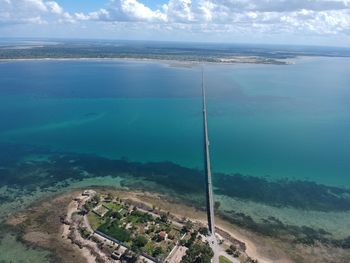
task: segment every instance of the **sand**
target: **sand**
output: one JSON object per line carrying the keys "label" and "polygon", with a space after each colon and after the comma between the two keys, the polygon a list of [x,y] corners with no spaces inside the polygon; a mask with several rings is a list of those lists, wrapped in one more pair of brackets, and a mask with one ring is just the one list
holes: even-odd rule
{"label": "sand", "polygon": [[[68,226],[60,224],[59,217],[63,215],[71,215],[76,208],[76,202],[71,201],[81,193],[82,189],[79,189],[60,194],[50,198],[43,199],[37,202],[24,211],[16,214],[7,220],[7,224],[16,229],[20,237],[25,243],[30,244],[32,248],[38,247],[44,249],[50,253],[51,262],[56,262],[55,258],[60,260],[60,262],[72,262],[79,263],[86,262],[90,263],[95,262],[95,258],[91,254],[89,250],[85,248],[81,249],[77,246],[71,244],[67,237],[69,231]],[[336,259],[338,258],[348,258],[350,252],[345,250],[332,249],[320,246],[316,247],[292,246],[275,239],[259,235],[235,226],[217,217],[215,222],[217,227],[229,233],[235,238],[245,243],[247,247],[246,253],[251,257],[257,259],[262,263],[287,263],[306,262],[310,263],[333,262],[348,262]],[[155,206],[157,208],[182,218],[184,217],[206,223],[206,215],[204,211],[199,210],[194,207],[175,201],[168,196],[160,195],[155,193],[134,191],[118,190],[104,187],[96,190],[103,193],[110,192],[117,195],[121,198],[130,199],[134,201],[146,204],[151,207]]]}

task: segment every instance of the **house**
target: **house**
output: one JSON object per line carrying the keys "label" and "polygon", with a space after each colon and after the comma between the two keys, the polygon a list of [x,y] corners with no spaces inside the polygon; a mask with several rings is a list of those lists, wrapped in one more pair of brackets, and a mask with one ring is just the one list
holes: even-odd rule
{"label": "house", "polygon": [[102,218],[103,217],[110,211],[110,209],[104,205],[99,205],[93,209],[93,212],[97,215]]}
{"label": "house", "polygon": [[97,193],[93,190],[84,190],[82,194],[82,196],[86,196],[91,197],[96,195]]}
{"label": "house", "polygon": [[128,211],[125,209],[122,208],[117,212],[120,213],[121,216],[124,217],[128,214]]}
{"label": "house", "polygon": [[160,233],[158,234],[160,239],[163,240],[165,240],[166,241],[168,237],[168,234],[164,231],[160,231],[162,232],[158,232]]}
{"label": "house", "polygon": [[111,254],[111,258],[115,260],[119,260],[121,258],[121,254],[117,251],[115,251]]}

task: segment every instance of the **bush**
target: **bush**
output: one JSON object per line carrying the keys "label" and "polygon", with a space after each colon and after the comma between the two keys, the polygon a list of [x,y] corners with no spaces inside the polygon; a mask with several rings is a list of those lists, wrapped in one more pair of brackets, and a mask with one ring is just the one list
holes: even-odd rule
{"label": "bush", "polygon": [[199,233],[201,233],[203,235],[207,236],[209,233],[209,231],[207,227],[202,227],[199,229]]}
{"label": "bush", "polygon": [[206,263],[210,263],[212,258],[214,255],[213,250],[208,246],[210,245],[199,243],[195,243],[186,251],[186,255],[182,258],[182,263],[190,263],[197,262]]}
{"label": "bush", "polygon": [[106,224],[108,223],[101,225],[98,229],[98,230],[116,239],[122,242],[127,242],[131,240],[131,235],[129,231],[118,226],[117,222],[114,222],[110,225]]}
{"label": "bush", "polygon": [[138,247],[136,248],[141,248],[145,246],[148,242],[148,239],[145,237],[141,235],[137,236],[133,241],[133,246]]}
{"label": "bush", "polygon": [[152,255],[154,257],[156,257],[163,253],[163,251],[161,247],[156,247],[153,252]]}

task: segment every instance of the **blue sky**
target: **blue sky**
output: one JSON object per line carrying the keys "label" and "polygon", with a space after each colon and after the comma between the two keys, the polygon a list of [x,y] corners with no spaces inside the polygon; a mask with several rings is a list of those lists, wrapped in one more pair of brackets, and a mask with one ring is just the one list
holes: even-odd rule
{"label": "blue sky", "polygon": [[350,46],[350,0],[0,0],[0,37],[75,38],[131,39],[152,40],[191,41],[247,43],[292,44]]}
{"label": "blue sky", "polygon": [[66,11],[71,12],[91,12],[97,10],[106,4],[109,1],[99,0],[57,0],[56,2],[66,10]]}
{"label": "blue sky", "polygon": [[[64,9],[70,12],[92,12],[99,9],[99,8],[104,7],[108,4],[109,0],[57,0],[56,2],[61,5]],[[160,7],[164,4],[168,2],[165,1],[159,0],[143,0],[139,2],[153,9],[156,9]]]}

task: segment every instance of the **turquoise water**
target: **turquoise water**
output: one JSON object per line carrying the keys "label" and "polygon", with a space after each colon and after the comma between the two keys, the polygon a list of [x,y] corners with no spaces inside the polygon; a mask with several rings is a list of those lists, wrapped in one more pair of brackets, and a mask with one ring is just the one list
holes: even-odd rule
{"label": "turquoise water", "polygon": [[[194,66],[190,68],[172,67],[160,63],[113,61],[19,61],[0,63],[0,142],[9,142],[42,145],[65,151],[94,154],[112,158],[124,158],[137,161],[170,161],[189,167],[202,168],[200,77],[200,67]],[[324,184],[350,187],[349,173],[350,169],[350,114],[350,59],[338,58],[299,59],[295,65],[205,65],[205,75],[208,97],[208,116],[213,168],[216,172],[238,173],[276,178],[306,179]]]}

